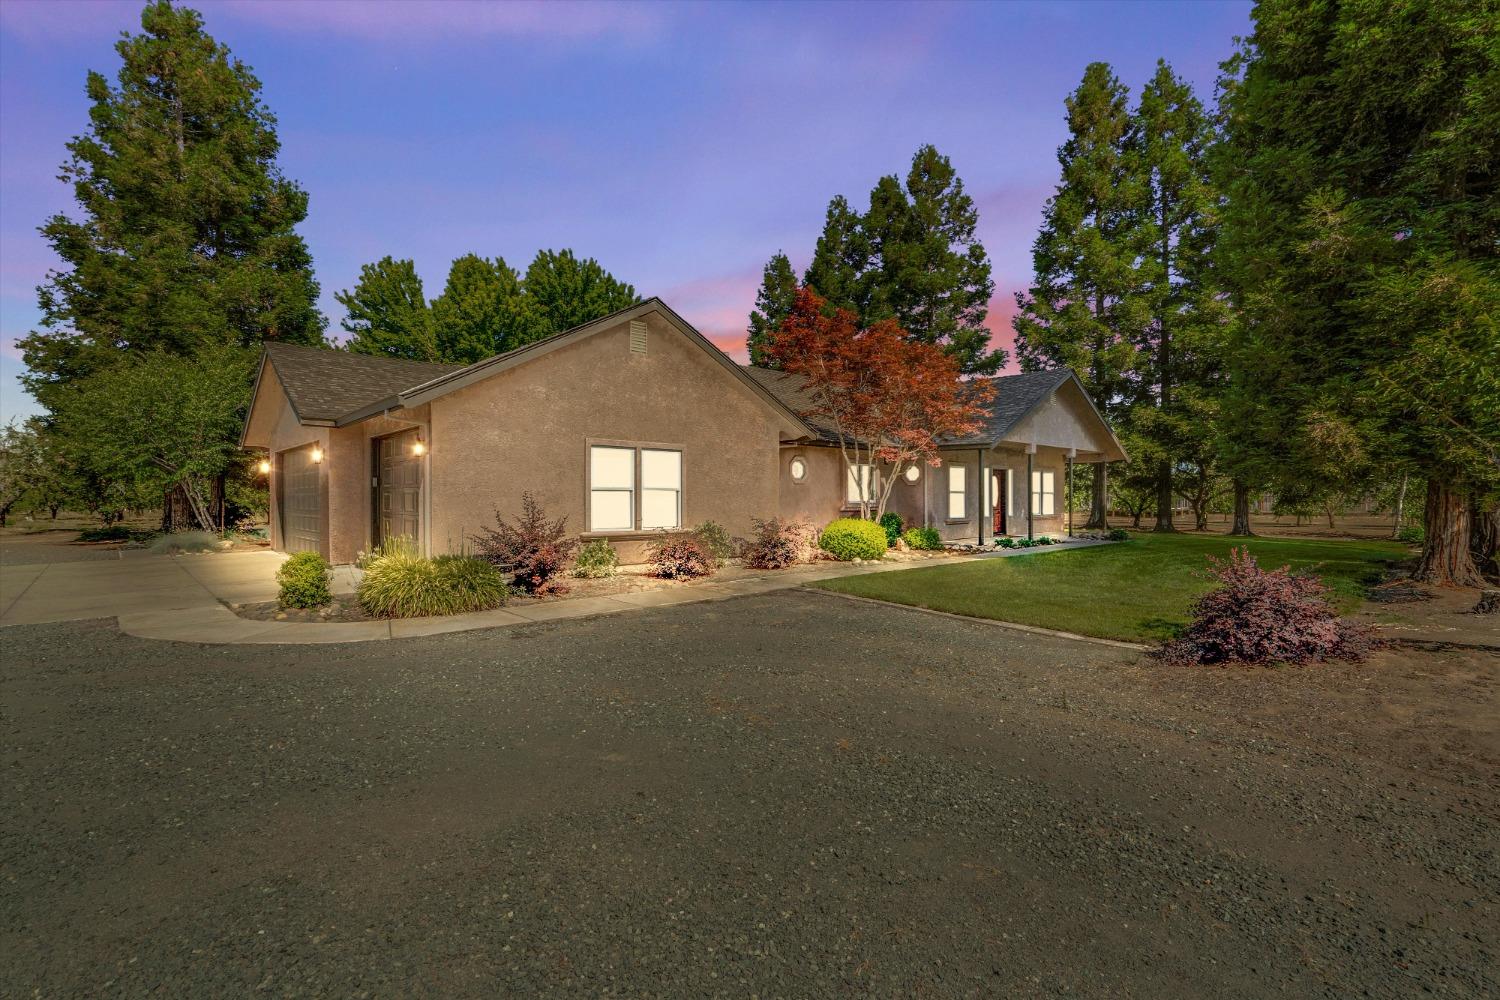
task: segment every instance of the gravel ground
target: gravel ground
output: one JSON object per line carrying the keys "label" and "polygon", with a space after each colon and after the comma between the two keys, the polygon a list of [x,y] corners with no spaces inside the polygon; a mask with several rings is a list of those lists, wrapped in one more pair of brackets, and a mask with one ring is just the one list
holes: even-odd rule
{"label": "gravel ground", "polygon": [[132,639],[104,621],[1,630],[6,808],[0,812],[0,994],[49,996],[783,996],[1493,996],[1497,993],[1500,661],[1471,651],[1387,654],[1368,665],[1306,670],[1211,671],[1161,668],[1120,651],[801,591],[547,625],[333,647],[206,647]]}

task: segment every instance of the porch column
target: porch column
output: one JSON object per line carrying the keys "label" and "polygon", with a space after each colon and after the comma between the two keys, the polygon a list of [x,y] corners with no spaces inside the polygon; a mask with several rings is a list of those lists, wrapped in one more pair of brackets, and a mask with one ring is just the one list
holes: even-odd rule
{"label": "porch column", "polygon": [[1067,498],[1068,532],[1069,538],[1073,537],[1074,532],[1073,515],[1073,470],[1077,452],[1075,448],[1070,448],[1067,454],[1066,483]]}
{"label": "porch column", "polygon": [[977,527],[977,541],[979,545],[983,546],[984,530],[984,523],[986,515],[986,498],[989,492],[984,467],[984,449],[976,449],[977,481],[977,497],[978,515],[976,519]]}
{"label": "porch column", "polygon": [[1027,470],[1025,487],[1027,518],[1027,535],[1029,540],[1034,539],[1033,511],[1034,501],[1033,474],[1033,463],[1037,445],[1029,444],[1026,449],[1027,461]]}

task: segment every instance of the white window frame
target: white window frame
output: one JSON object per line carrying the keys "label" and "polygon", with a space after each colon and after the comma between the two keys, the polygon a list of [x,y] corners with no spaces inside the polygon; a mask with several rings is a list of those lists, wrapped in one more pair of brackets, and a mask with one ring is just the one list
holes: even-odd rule
{"label": "white window frame", "polygon": [[907,465],[902,474],[903,481],[908,485],[916,485],[920,483],[921,479],[921,467],[919,463],[914,462]]}
{"label": "white window frame", "polygon": [[[686,471],[684,449],[678,445],[597,440],[587,441],[585,458],[587,474],[586,503],[587,536],[603,536],[641,533],[664,530],[673,531],[682,529]],[[594,454],[596,450],[610,450],[630,453],[630,486],[596,486],[594,482]],[[627,526],[598,526],[595,521],[595,496],[599,493],[628,493],[629,514]],[[645,485],[643,456],[648,453],[668,453],[677,455],[677,479],[675,488]],[[668,526],[643,526],[644,494],[648,491],[674,493],[675,524]]]}
{"label": "white window frame", "polygon": [[[788,469],[791,480],[794,484],[802,484],[806,482],[808,471],[806,459],[801,455],[795,455],[790,460]],[[802,466],[800,476],[797,470],[798,465]]]}
{"label": "white window frame", "polygon": [[846,507],[857,507],[861,503],[855,474],[860,475],[865,481],[865,493],[864,502],[871,504],[876,502],[877,477],[874,464],[867,463],[855,463],[851,465],[846,463]]}
{"label": "white window frame", "polygon": [[[967,520],[967,466],[956,464],[948,464],[946,518],[949,522]],[[954,511],[956,497],[958,512]]]}
{"label": "white window frame", "polygon": [[1003,485],[1005,509],[1007,517],[1016,517],[1014,482],[1014,470],[1007,467],[1004,471],[1004,480]]}
{"label": "white window frame", "polygon": [[1032,470],[1032,510],[1036,516],[1051,516],[1055,514],[1056,502],[1055,470]]}

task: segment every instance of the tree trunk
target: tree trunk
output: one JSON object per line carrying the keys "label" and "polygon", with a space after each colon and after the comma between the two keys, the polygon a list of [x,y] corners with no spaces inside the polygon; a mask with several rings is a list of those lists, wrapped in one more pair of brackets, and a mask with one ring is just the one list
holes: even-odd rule
{"label": "tree trunk", "polygon": [[1253,536],[1250,523],[1250,506],[1249,497],[1250,491],[1248,485],[1236,479],[1233,483],[1234,496],[1233,503],[1233,523],[1229,534],[1237,536]]}
{"label": "tree trunk", "polygon": [[1157,503],[1155,531],[1168,532],[1176,531],[1173,519],[1173,494],[1171,476],[1171,466],[1169,462],[1163,462],[1157,471],[1156,496]]}
{"label": "tree trunk", "polygon": [[1447,481],[1429,477],[1424,512],[1425,541],[1421,558],[1413,576],[1413,580],[1447,586],[1480,587],[1483,579],[1474,563],[1469,547],[1470,513],[1466,498],[1452,489]]}
{"label": "tree trunk", "polygon": [[60,506],[56,505],[51,505],[49,508],[51,520],[55,521],[59,515],[60,511]]}
{"label": "tree trunk", "polygon": [[1333,529],[1335,526],[1335,511],[1333,506],[1330,505],[1325,507],[1324,511],[1329,529]]}
{"label": "tree trunk", "polygon": [[1107,509],[1108,503],[1107,462],[1093,463],[1092,499],[1089,517],[1083,527],[1090,530],[1097,529],[1107,529]]}
{"label": "tree trunk", "polygon": [[1470,551],[1479,573],[1488,576],[1500,576],[1500,503],[1492,504],[1486,511],[1476,502],[1471,510]]}
{"label": "tree trunk", "polygon": [[1404,517],[1404,504],[1409,482],[1409,473],[1403,473],[1401,479],[1396,498],[1394,514],[1394,521],[1391,535],[1393,539],[1398,537],[1402,528]]}
{"label": "tree trunk", "polygon": [[1208,531],[1207,501],[1205,499],[1194,506],[1195,522],[1195,530],[1202,531]]}

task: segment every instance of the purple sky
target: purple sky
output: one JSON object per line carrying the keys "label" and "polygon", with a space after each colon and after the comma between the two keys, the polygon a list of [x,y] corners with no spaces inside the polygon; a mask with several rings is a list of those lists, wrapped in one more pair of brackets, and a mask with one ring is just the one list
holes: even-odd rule
{"label": "purple sky", "polygon": [[[980,210],[980,236],[992,258],[997,289],[989,324],[1008,345],[1012,294],[1030,281],[1030,244],[1056,177],[1055,149],[1064,138],[1062,102],[1091,60],[1107,60],[1136,93],[1160,55],[1210,98],[1217,65],[1249,26],[1249,2],[913,4],[629,4],[230,0],[198,3],[210,32],[257,72],[280,127],[283,172],[311,192],[310,216],[301,229],[313,253],[331,333],[342,334],[334,292],[351,286],[361,264],[387,254],[415,259],[430,298],[440,291],[451,259],[468,252],[500,256],[522,270],[538,248],[574,247],[647,295],[659,295],[724,348],[742,358],[744,326],[766,258],[783,248],[800,271],[810,257],[829,197],[841,192],[860,208],[879,175],[905,172],[915,148],[930,141],[951,158]],[[34,287],[57,261],[35,231],[49,213],[74,210],[68,190],[55,179],[67,140],[86,126],[85,72],[92,67],[113,78],[119,64],[111,46],[122,30],[138,30],[138,2],[3,0],[0,20],[0,419],[35,411],[14,380],[21,368],[13,343],[38,323]]]}

